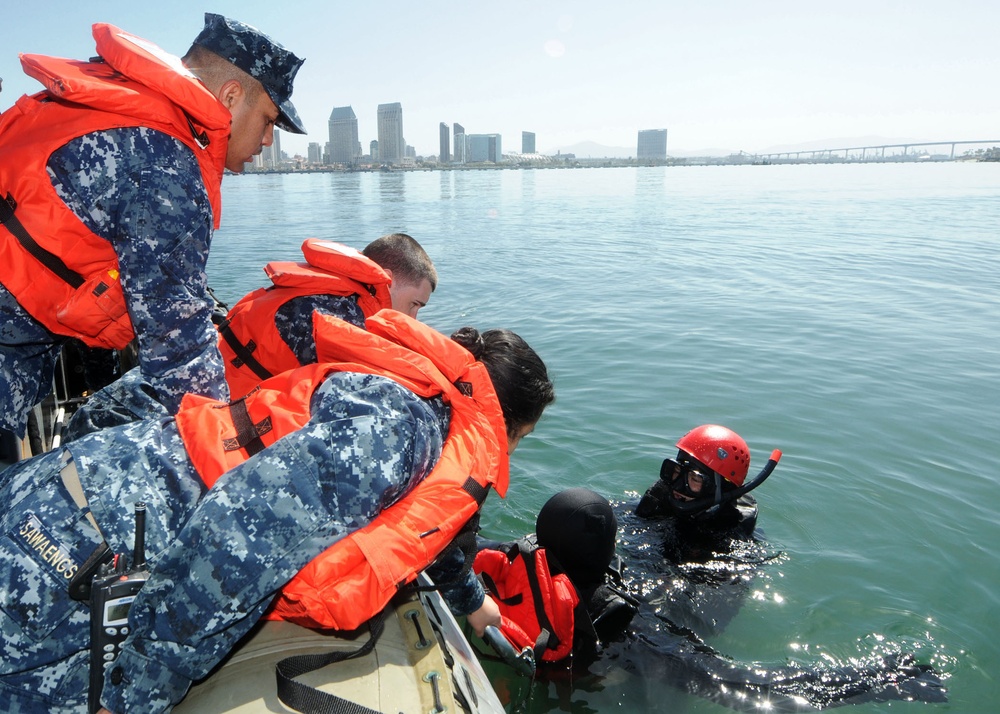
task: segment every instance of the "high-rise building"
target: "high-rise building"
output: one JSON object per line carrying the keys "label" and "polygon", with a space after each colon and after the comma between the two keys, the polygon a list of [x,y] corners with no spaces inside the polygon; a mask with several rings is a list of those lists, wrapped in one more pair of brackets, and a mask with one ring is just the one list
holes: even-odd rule
{"label": "high-rise building", "polygon": [[450,161],[450,131],[448,125],[442,121],[439,126],[439,161],[442,163],[446,163]]}
{"label": "high-rise building", "polygon": [[328,124],[331,149],[331,162],[335,164],[351,165],[356,163],[359,155],[358,126],[357,118],[351,106],[333,108]]}
{"label": "high-rise building", "polygon": [[638,160],[666,160],[667,134],[667,129],[655,129],[653,130],[639,130],[638,134],[637,151],[636,156]]}
{"label": "high-rise building", "polygon": [[535,132],[522,131],[522,143],[521,154],[534,154],[536,151],[535,136]]}
{"label": "high-rise building", "polygon": [[453,123],[453,159],[455,163],[461,164],[466,162],[466,137],[464,127],[457,123]]}
{"label": "high-rise building", "polygon": [[484,162],[498,163],[502,160],[501,137],[499,134],[473,134],[466,137],[467,149],[466,161],[469,163]]}
{"label": "high-rise building", "polygon": [[259,155],[255,160],[254,164],[256,168],[263,170],[271,170],[277,168],[280,162],[277,159],[278,146],[276,141],[269,146],[263,146]]}
{"label": "high-rise building", "polygon": [[320,145],[318,142],[309,142],[307,150],[307,159],[310,164],[318,164],[322,163],[322,153]]}
{"label": "high-rise building", "polygon": [[260,154],[255,157],[254,164],[255,168],[263,170],[271,168],[273,164],[272,155],[272,146],[263,146],[261,149]]}
{"label": "high-rise building", "polygon": [[372,140],[370,143],[370,154],[372,162],[379,162],[379,147],[378,140]]}
{"label": "high-rise building", "polygon": [[405,153],[405,144],[403,132],[401,103],[378,104],[377,119],[379,150],[379,161],[384,164],[396,164],[401,163]]}
{"label": "high-rise building", "polygon": [[278,168],[281,166],[283,159],[281,148],[281,137],[280,132],[276,127],[273,131],[272,156],[272,168]]}
{"label": "high-rise building", "polygon": [[274,129],[273,134],[273,140],[271,146],[262,146],[260,154],[254,160],[254,168],[261,170],[269,170],[279,168],[281,164],[280,133],[279,129]]}

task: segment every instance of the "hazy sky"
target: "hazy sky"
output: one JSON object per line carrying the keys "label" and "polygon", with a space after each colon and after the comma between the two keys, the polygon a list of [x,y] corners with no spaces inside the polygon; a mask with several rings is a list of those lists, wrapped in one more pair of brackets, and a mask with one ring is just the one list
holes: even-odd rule
{"label": "hazy sky", "polygon": [[635,147],[637,129],[668,128],[668,153],[714,148],[755,151],[793,143],[866,137],[928,141],[1000,139],[1000,2],[957,0],[711,1],[639,0],[478,3],[431,0],[344,2],[340,0],[215,0],[207,5],[186,0],[152,3],[139,0],[9,0],[0,27],[0,109],[41,86],[21,72],[17,52],[48,54],[83,59],[95,53],[89,25],[106,21],[151,40],[173,54],[183,54],[203,25],[203,11],[218,12],[255,25],[305,59],[292,98],[310,134],[306,137],[283,136],[282,149],[304,154],[308,141],[327,142],[327,123],[333,106],[351,105],[359,118],[359,137],[365,150],[375,136],[378,103],[401,102],[405,139],[420,154],[437,154],[439,122],[461,123],[469,133],[501,133],[505,151],[520,150],[521,130],[536,132],[538,151],[547,152],[588,139],[609,146]]}

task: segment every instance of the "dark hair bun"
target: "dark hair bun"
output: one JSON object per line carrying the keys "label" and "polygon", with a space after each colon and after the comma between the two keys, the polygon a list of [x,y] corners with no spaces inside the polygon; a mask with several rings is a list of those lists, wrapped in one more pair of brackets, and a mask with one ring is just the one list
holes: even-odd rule
{"label": "dark hair bun", "polygon": [[482,357],[485,347],[484,339],[477,329],[473,327],[467,326],[459,329],[451,335],[451,339],[461,345],[471,353],[477,361]]}

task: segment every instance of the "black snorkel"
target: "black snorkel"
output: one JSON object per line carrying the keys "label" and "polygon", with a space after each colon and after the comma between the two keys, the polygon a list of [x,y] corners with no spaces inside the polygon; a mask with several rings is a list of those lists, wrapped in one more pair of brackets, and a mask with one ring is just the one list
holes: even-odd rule
{"label": "black snorkel", "polygon": [[[713,493],[705,497],[689,500],[685,500],[675,497],[672,482],[667,480],[668,488],[667,498],[670,509],[679,515],[691,516],[703,512],[707,514],[715,512],[721,505],[735,500],[748,493],[762,484],[774,470],[782,455],[781,450],[775,449],[767,462],[755,478],[741,486],[723,493],[721,486],[722,477],[715,473]],[[666,481],[664,474],[669,465],[676,464],[675,460],[667,459],[661,468],[660,478]]]}

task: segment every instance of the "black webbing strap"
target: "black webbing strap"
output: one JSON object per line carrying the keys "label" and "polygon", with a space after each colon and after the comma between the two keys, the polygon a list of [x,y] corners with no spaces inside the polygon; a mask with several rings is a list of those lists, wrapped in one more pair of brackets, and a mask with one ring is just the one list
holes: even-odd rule
{"label": "black webbing strap", "polygon": [[461,488],[472,497],[481,507],[484,503],[488,495],[490,486],[488,485],[482,485],[470,476],[466,479]]}
{"label": "black webbing strap", "polygon": [[535,604],[535,613],[542,631],[535,643],[535,651],[536,659],[540,660],[542,655],[546,648],[558,648],[560,641],[544,608],[544,601],[539,582],[536,569],[536,554],[538,549],[532,547],[523,540],[517,541],[521,555],[525,560],[527,578]]}
{"label": "black webbing strap", "polygon": [[364,656],[371,652],[384,629],[384,614],[380,612],[369,621],[370,637],[360,648],[350,651],[335,651],[323,654],[290,656],[276,663],[277,692],[279,700],[288,707],[305,714],[380,714],[378,711],[294,680],[294,678],[334,663]]}
{"label": "black webbing strap", "polygon": [[257,377],[262,380],[270,378],[274,375],[262,365],[251,353],[258,347],[251,339],[245,346],[230,328],[230,320],[226,319],[218,329],[223,338],[237,356],[233,363],[236,367],[245,365],[251,369]]}
{"label": "black webbing strap", "polygon": [[101,566],[112,561],[114,555],[106,541],[102,541],[86,560],[71,580],[68,587],[68,593],[72,599],[84,602],[90,602],[92,585],[95,576]]}
{"label": "black webbing strap", "polygon": [[251,457],[264,449],[265,445],[260,436],[272,430],[272,423],[269,416],[257,424],[253,423],[244,398],[232,402],[228,405],[237,434],[236,438],[224,439],[223,444],[226,451],[232,451],[244,448]]}
{"label": "black webbing strap", "polygon": [[198,130],[189,114],[185,113],[185,117],[188,123],[192,135],[198,144],[200,148],[205,149],[209,146],[210,140],[207,132]]}
{"label": "black webbing strap", "polygon": [[11,194],[7,192],[6,199],[0,199],[0,221],[32,256],[65,282],[74,288],[80,287],[85,281],[83,277],[71,269],[56,255],[47,250],[37,243],[24,227],[14,213],[17,204]]}

